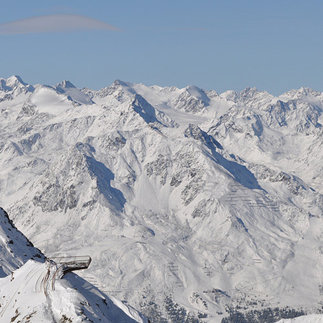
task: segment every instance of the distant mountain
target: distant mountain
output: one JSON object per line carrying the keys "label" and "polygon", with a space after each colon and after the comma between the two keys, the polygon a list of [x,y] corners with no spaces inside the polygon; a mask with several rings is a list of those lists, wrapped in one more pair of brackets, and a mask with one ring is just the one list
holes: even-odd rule
{"label": "distant mountain", "polygon": [[323,247],[322,243],[323,179],[323,93],[307,89],[292,90],[277,97],[254,88],[248,88],[240,92],[230,91],[219,93],[191,86],[181,89],[173,87],[148,86],[117,81],[101,90],[77,89],[67,80],[55,86],[32,85],[0,78],[0,204],[7,210],[16,226],[41,250],[50,255],[88,254],[94,259],[89,269],[79,274],[91,281],[108,295],[114,295],[139,309],[153,322],[238,322],[253,321],[266,322],[321,311],[323,298]]}
{"label": "distant mountain", "polygon": [[19,232],[11,222],[6,212],[0,208],[0,268],[1,272],[0,283],[0,322],[51,322],[79,322],[83,321],[100,322],[147,322],[137,311],[115,299],[111,299],[88,282],[80,277],[72,273],[68,273],[62,276],[64,271],[59,264],[45,258],[41,252],[33,247],[31,243]]}

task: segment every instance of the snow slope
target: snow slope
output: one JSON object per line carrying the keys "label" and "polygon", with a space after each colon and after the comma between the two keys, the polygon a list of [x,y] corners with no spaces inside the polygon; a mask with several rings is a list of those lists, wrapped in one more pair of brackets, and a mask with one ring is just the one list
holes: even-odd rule
{"label": "snow slope", "polygon": [[301,316],[296,318],[290,319],[283,319],[278,322],[280,323],[315,323],[319,323],[323,322],[323,315],[316,314],[312,314],[312,315]]}
{"label": "snow slope", "polygon": [[110,298],[88,282],[77,275],[70,273],[63,275],[56,263],[45,258],[40,251],[34,248],[31,244],[10,222],[6,213],[0,208],[0,238],[1,242],[0,261],[2,274],[0,280],[0,322],[80,322],[86,321],[97,322],[147,322],[140,314],[132,308],[113,298]]}
{"label": "snow slope", "polygon": [[37,260],[44,263],[45,259],[40,250],[34,248],[31,242],[25,238],[26,237],[17,230],[9,218],[6,212],[0,207],[0,277],[2,278],[7,276],[20,267],[30,259],[39,259]]}
{"label": "snow slope", "polygon": [[120,81],[98,91],[87,89],[80,90],[65,82],[56,87],[30,86],[18,79],[2,80],[0,95],[0,203],[9,211],[14,222],[35,245],[50,255],[71,255],[75,252],[92,255],[93,263],[83,276],[107,293],[128,302],[146,314],[153,322],[166,321],[180,322],[194,320],[216,322],[233,315],[278,308],[274,317],[277,321],[293,308],[293,315],[318,312],[322,305],[323,253],[322,237],[323,183],[323,135],[322,124],[323,94],[309,89],[292,90],[278,97],[249,88],[241,92],[228,91],[221,94],[191,86],[182,89],[127,83]]}

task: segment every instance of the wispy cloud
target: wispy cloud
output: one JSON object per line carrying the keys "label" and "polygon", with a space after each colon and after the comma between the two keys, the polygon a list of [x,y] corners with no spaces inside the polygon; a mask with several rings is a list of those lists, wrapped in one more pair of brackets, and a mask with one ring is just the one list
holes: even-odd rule
{"label": "wispy cloud", "polygon": [[0,24],[0,34],[22,34],[31,33],[54,32],[67,32],[71,31],[92,30],[104,30],[119,31],[118,28],[101,21],[87,17],[78,15],[62,14],[55,14],[53,15],[39,16],[15,21],[7,23]]}

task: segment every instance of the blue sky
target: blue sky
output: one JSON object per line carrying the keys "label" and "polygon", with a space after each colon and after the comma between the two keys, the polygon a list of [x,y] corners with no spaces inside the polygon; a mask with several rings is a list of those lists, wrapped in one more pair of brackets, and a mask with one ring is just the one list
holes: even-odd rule
{"label": "blue sky", "polygon": [[[1,51],[0,68],[0,77],[7,77],[14,74],[20,75],[28,83],[54,84],[66,78],[79,87],[101,88],[110,84],[116,79],[133,82],[182,87],[193,84],[206,89],[214,89],[220,92],[229,89],[240,90],[250,85],[277,94],[290,89],[304,86],[323,91],[323,0],[274,0],[270,1],[260,0],[210,0],[170,0],[157,1],[153,0],[85,1],[81,0],[47,1],[40,0],[26,1],[16,0],[6,1],[0,0],[0,46]],[[74,31],[63,25],[63,31],[43,32],[30,32],[22,34],[7,33],[8,23],[34,17],[54,15],[53,19],[61,14],[87,17],[93,19],[93,24],[103,22],[121,30],[117,31],[108,28],[99,30],[87,30],[86,25],[81,31]]]}

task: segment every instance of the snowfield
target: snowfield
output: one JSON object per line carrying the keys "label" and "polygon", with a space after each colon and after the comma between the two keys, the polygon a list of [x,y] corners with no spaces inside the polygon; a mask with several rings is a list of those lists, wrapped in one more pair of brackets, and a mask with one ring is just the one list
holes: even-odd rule
{"label": "snowfield", "polygon": [[323,315],[316,314],[312,314],[312,315],[301,316],[296,318],[290,319],[283,319],[278,322],[279,323],[319,323],[323,322]]}
{"label": "snowfield", "polygon": [[[29,85],[14,76],[8,79],[0,79],[0,203],[20,231],[47,256],[90,255],[93,260],[91,266],[78,274],[107,295],[123,300],[143,313],[153,322],[272,322],[322,311],[323,293],[323,225],[322,221],[323,199],[323,93],[303,88],[287,92],[277,97],[250,87],[240,92],[228,91],[221,94],[191,86],[184,88],[148,86],[117,81],[102,90],[78,89],[66,80],[55,86]],[[28,262],[18,270],[32,264]]]}

